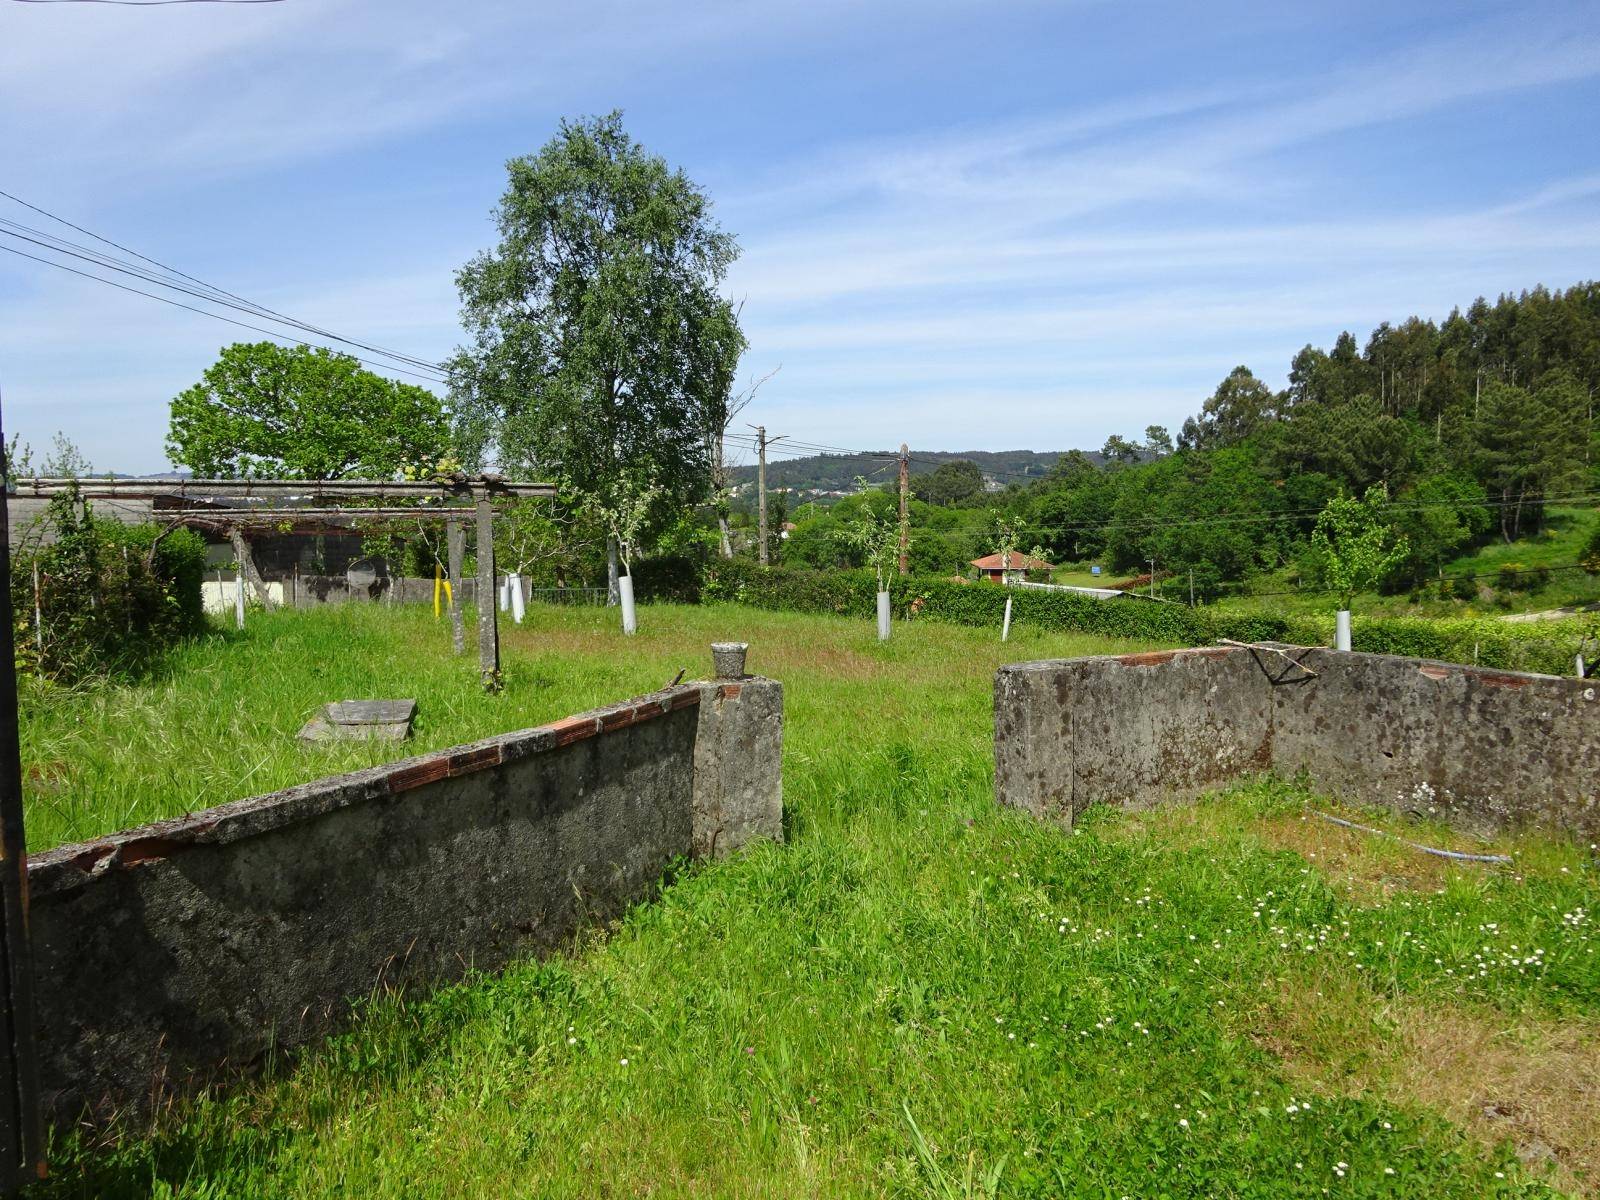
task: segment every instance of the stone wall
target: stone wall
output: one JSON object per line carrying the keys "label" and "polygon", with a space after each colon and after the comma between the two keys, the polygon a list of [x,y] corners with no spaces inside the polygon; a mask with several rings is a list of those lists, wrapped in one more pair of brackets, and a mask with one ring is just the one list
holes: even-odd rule
{"label": "stone wall", "polygon": [[748,678],[686,685],[548,725],[312,783],[33,856],[28,869],[43,1082],[49,1110],[60,1120],[146,1106],[162,1095],[256,1064],[272,1049],[293,1047],[339,1027],[352,1001],[383,987],[431,984],[555,947],[584,925],[607,919],[651,895],[674,858],[727,854],[754,837],[781,838],[781,684]]}
{"label": "stone wall", "polygon": [[1600,685],[1592,681],[1513,673],[1401,657],[1320,649],[1220,647],[1185,651],[1014,664],[1000,669],[995,686],[996,795],[1000,802],[1069,824],[1092,803],[1144,806],[1213,789],[1243,775],[1269,770],[1306,777],[1319,792],[1358,804],[1377,804],[1482,831],[1537,824],[1591,840],[1600,835]]}

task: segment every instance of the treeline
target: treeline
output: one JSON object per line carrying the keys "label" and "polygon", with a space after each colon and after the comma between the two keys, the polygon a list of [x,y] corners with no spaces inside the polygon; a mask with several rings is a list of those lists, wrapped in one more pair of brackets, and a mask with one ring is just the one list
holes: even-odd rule
{"label": "treeline", "polygon": [[1345,332],[1326,350],[1308,345],[1293,358],[1287,388],[1274,392],[1243,365],[1231,372],[1171,444],[1164,430],[1150,428],[1141,442],[1111,438],[1103,467],[1067,454],[1048,479],[1008,498],[1040,546],[1060,561],[1105,560],[1113,570],[1136,571],[1155,558],[1161,570],[1192,571],[1206,588],[1300,560],[1316,515],[1331,497],[1382,488],[1388,495],[1387,518],[1407,538],[1408,552],[1388,583],[1398,587],[1420,582],[1473,543],[1496,536],[1509,541],[1540,531],[1553,498],[1591,494],[1597,487],[1596,389],[1600,386],[1600,285],[1588,282],[1564,291],[1534,290],[1454,311],[1441,324],[1415,317],[1374,329],[1363,346]]}

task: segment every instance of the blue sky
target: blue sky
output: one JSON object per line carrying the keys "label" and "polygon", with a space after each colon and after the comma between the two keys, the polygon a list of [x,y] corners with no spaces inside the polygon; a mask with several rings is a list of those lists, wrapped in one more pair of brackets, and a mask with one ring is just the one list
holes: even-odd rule
{"label": "blue sky", "polygon": [[[1537,283],[1562,287],[1600,273],[1600,25],[1593,4],[898,3],[722,1],[698,4],[297,0],[251,6],[0,5],[0,187],[211,282],[337,331],[437,360],[460,340],[452,272],[490,239],[506,158],[538,149],[562,117],[623,108],[631,133],[704,185],[744,251],[727,291],[744,302],[748,376],[782,367],[747,415],[779,432],[826,445],[966,449],[1099,447],[1107,435],[1178,423],[1241,361],[1276,385],[1299,346]],[[39,447],[64,430],[100,469],[163,470],[167,404],[241,331],[0,253],[0,377],[7,427]],[[44,227],[45,220],[0,199],[0,216]]]}

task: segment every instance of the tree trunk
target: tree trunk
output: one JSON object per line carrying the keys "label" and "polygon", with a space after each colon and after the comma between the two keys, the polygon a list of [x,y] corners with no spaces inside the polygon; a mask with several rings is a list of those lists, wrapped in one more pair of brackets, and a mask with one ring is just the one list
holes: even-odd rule
{"label": "tree trunk", "polygon": [[725,559],[732,559],[731,536],[729,523],[727,517],[719,514],[718,520],[721,556]]}
{"label": "tree trunk", "polygon": [[606,545],[607,549],[607,606],[617,606],[621,603],[619,580],[618,546],[614,537],[608,536]]}
{"label": "tree trunk", "polygon": [[269,592],[253,560],[253,554],[248,541],[238,526],[229,529],[230,541],[243,578],[250,584],[264,608],[272,607]]}

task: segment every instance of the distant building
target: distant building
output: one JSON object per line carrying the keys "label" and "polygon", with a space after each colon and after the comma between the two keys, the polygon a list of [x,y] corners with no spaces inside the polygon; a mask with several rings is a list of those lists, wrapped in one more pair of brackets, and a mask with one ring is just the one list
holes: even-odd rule
{"label": "distant building", "polygon": [[982,579],[998,583],[1022,579],[1029,571],[1054,571],[1054,566],[1043,560],[1021,552],[1014,552],[1007,556],[996,553],[972,561],[971,565],[977,569]]}

